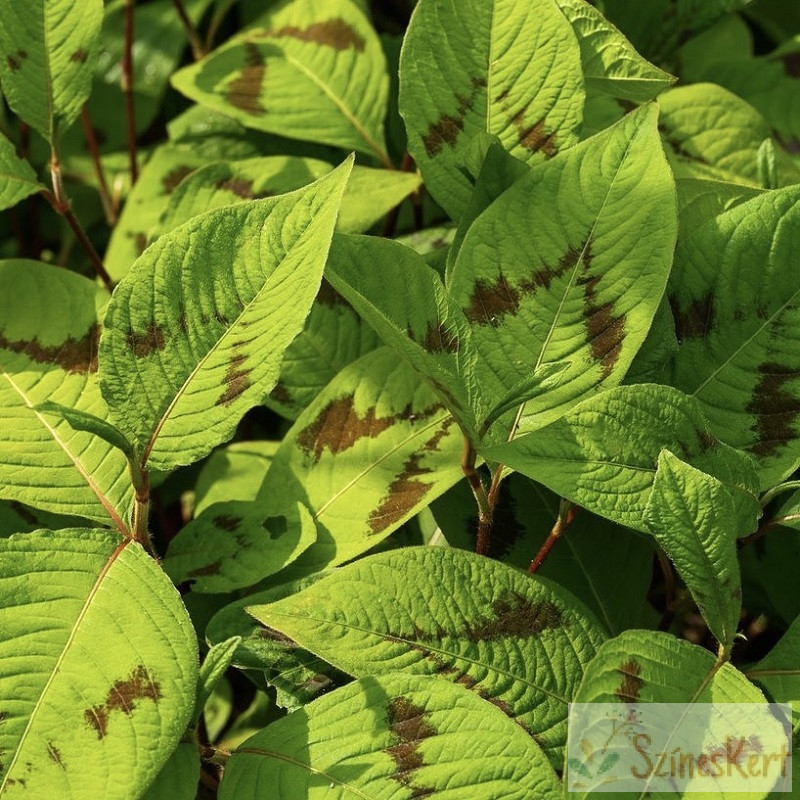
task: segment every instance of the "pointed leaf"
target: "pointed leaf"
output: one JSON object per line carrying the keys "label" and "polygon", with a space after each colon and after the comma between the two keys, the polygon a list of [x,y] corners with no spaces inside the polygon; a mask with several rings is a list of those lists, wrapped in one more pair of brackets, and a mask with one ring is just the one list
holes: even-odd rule
{"label": "pointed leaf", "polygon": [[605,637],[599,624],[577,600],[548,581],[534,578],[497,562],[452,548],[411,548],[370,556],[344,567],[301,592],[269,605],[247,609],[260,621],[356,677],[403,671],[440,676],[467,687],[496,704],[531,733],[554,765],[561,763],[566,735],[567,708],[584,669]]}
{"label": "pointed leaf", "polygon": [[0,78],[5,99],[18,116],[33,127],[50,143],[77,117],[90,92],[92,73],[97,57],[98,39],[103,16],[103,0],[1,0],[0,5]]}
{"label": "pointed leaf", "polygon": [[232,435],[240,417],[276,385],[284,351],[301,329],[319,284],[342,193],[352,161],[348,162],[306,189],[286,195],[210,211],[161,237],[142,257],[116,289],[106,315],[104,332],[100,345],[103,391],[115,420],[155,468],[163,469],[197,460]]}
{"label": "pointed leaf", "polygon": [[[450,297],[463,311],[471,327],[470,343],[479,356],[466,380],[481,388],[473,401],[478,418],[542,364],[569,361],[571,366],[560,376],[558,386],[526,404],[519,424],[522,431],[554,419],[591,392],[620,383],[647,333],[662,296],[670,267],[676,231],[674,184],[658,141],[655,107],[646,107],[627,116],[621,123],[535,169],[505,192],[472,226],[463,243],[448,283]],[[492,436],[506,440],[511,422],[496,425]]]}
{"label": "pointed leaf", "polygon": [[433,197],[456,220],[465,212],[472,189],[469,181],[458,168],[474,137],[485,132],[496,136],[509,152],[528,163],[537,163],[577,143],[584,97],[578,41],[554,0],[531,0],[522,4],[507,0],[466,0],[457,4],[442,0],[419,0],[405,37],[400,62],[400,111],[406,123],[409,148]]}
{"label": "pointed leaf", "polygon": [[74,430],[67,422],[35,409],[41,403],[48,400],[106,420],[109,411],[101,397],[97,373],[97,345],[99,322],[107,295],[92,282],[62,268],[20,259],[0,262],[0,401],[4,423],[0,429],[0,497],[58,513],[75,515],[110,524],[126,531],[125,517],[133,495],[124,454],[89,433]]}
{"label": "pointed leaf", "polygon": [[557,0],[558,5],[571,24],[579,41],[582,65],[587,90],[599,91],[612,97],[639,103],[651,100],[674,82],[675,78],[647,61],[634,48],[621,32],[596,9],[584,0]]}
{"label": "pointed leaf", "polygon": [[11,208],[24,198],[39,191],[43,186],[38,182],[35,172],[28,162],[18,157],[13,144],[6,136],[0,134],[0,210]]}
{"label": "pointed leaf", "polygon": [[214,690],[218,683],[232,663],[233,657],[242,640],[242,636],[233,636],[210,647],[204,659],[199,672],[197,694],[194,709],[194,723],[196,724]]}
{"label": "pointed leaf", "polygon": [[729,492],[744,504],[756,502],[757,479],[751,458],[718,442],[709,432],[698,402],[667,386],[640,384],[615,388],[582,402],[562,418],[539,430],[508,443],[483,449],[487,459],[504,463],[543,484],[559,495],[600,515],[634,529],[649,532],[643,518],[652,491],[659,455],[664,448],[679,453],[687,462],[724,482]]}
{"label": "pointed leaf", "polygon": [[282,513],[276,512],[275,503],[230,501],[211,505],[199,516],[184,526],[171,543],[162,567],[176,584],[193,580],[193,591],[205,593],[221,593],[247,587],[278,571],[293,561],[316,540],[315,525],[308,511],[300,504],[293,508],[281,504]]}
{"label": "pointed leaf", "polygon": [[132,447],[121,431],[115,426],[106,420],[82,410],[51,401],[45,401],[37,405],[33,410],[38,413],[49,414],[65,420],[74,430],[90,433],[123,452],[129,458],[133,457]]}
{"label": "pointed leaf", "polygon": [[797,421],[800,410],[800,362],[797,357],[797,344],[800,339],[800,275],[795,267],[800,225],[800,187],[794,186],[765,193],[726,212],[688,232],[677,246],[672,293],[677,332],[681,344],[674,361],[673,385],[697,397],[717,436],[728,444],[750,451],[760,462],[762,487],[768,488],[793,471],[800,460],[800,428]]}
{"label": "pointed leaf", "polygon": [[0,648],[0,694],[3,717],[0,738],[4,766],[0,770],[0,790],[4,798],[53,797],[70,796],[78,780],[83,794],[115,800],[138,796],[153,779],[185,731],[193,708],[197,673],[197,643],[192,627],[180,598],[156,563],[135,543],[104,531],[74,529],[57,532],[40,531],[0,541],[0,625],[4,633]]}
{"label": "pointed leaf", "polygon": [[247,126],[297,139],[317,141],[370,154],[387,164],[383,126],[388,94],[388,80],[385,57],[378,37],[368,20],[351,0],[326,0],[325,5],[308,0],[283,1],[259,20],[257,25],[216,50],[200,62],[179,71],[171,78],[175,88],[195,101],[233,117]]}
{"label": "pointed leaf", "polygon": [[264,729],[239,746],[228,762],[219,795],[220,800],[256,800],[279,786],[281,800],[319,800],[323,798],[467,797],[473,800],[527,800],[532,797],[553,800],[562,796],[559,781],[534,741],[491,705],[458,686],[431,677],[396,675],[357,681],[330,694]]}
{"label": "pointed leaf", "polygon": [[737,537],[755,531],[760,508],[754,497],[749,514],[735,507],[731,494],[721,482],[683,462],[665,449],[659,456],[656,475],[645,515],[645,522],[672,562],[691,593],[711,631],[726,651],[730,652],[740,618],[742,593],[737,554]]}
{"label": "pointed leaf", "polygon": [[454,421],[431,390],[421,383],[409,366],[383,347],[353,362],[336,377],[298,419],[286,435],[265,480],[260,496],[265,499],[277,499],[287,508],[300,501],[311,510],[318,528],[318,540],[296,563],[310,572],[342,563],[370,549],[461,478],[460,457],[463,439]]}

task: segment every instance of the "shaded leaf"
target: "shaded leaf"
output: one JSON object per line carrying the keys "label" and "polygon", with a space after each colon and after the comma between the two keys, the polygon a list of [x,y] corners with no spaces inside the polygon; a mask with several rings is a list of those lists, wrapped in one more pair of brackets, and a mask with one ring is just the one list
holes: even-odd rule
{"label": "shaded leaf", "polygon": [[289,137],[322,142],[371,154],[386,164],[383,123],[388,93],[385,57],[378,36],[362,12],[349,0],[329,0],[323,6],[310,0],[280,3],[261,18],[257,24],[197,63],[172,75],[173,86],[193,100],[233,117],[245,125]]}
{"label": "shaded leaf", "polygon": [[28,162],[19,158],[16,153],[13,143],[5,136],[0,133],[0,210],[11,208],[24,198],[39,191],[43,186],[38,182],[35,172]]}
{"label": "shaded leaf", "polygon": [[0,792],[7,798],[68,796],[79,779],[82,792],[114,800],[141,793],[155,777],[184,732],[193,708],[197,671],[197,643],[181,599],[157,565],[138,544],[104,531],[68,529],[57,533],[41,531],[1,540],[0,621],[4,634],[0,647],[0,710],[3,714],[0,738],[4,766],[0,770]]}
{"label": "shaded leaf", "polygon": [[67,422],[35,409],[41,402],[50,401],[105,420],[109,414],[97,380],[97,345],[99,323],[107,295],[89,280],[58,267],[20,259],[0,261],[0,399],[4,423],[0,429],[0,497],[57,513],[81,516],[126,530],[125,518],[133,496],[124,455],[90,433],[74,430]]}
{"label": "shaded leaf", "polygon": [[598,623],[578,601],[549,582],[464,551],[434,547],[411,548],[370,556],[344,567],[300,592],[270,605],[247,608],[260,621],[356,677],[404,671],[439,676],[467,687],[494,703],[528,730],[555,766],[561,763],[566,735],[567,707],[584,669],[605,637]]}
{"label": "shaded leaf", "polygon": [[176,584],[189,580],[193,581],[193,592],[222,593],[249,586],[278,571],[293,561],[316,540],[316,531],[310,513],[300,504],[293,508],[282,503],[278,512],[277,503],[231,501],[215,503],[205,508],[204,512],[182,528],[171,542],[162,567]]}
{"label": "shaded leaf", "polygon": [[201,764],[200,757],[197,746],[190,742],[181,742],[171,754],[159,773],[142,796],[142,800],[195,800],[200,778]]}
{"label": "shaded leaf", "polygon": [[283,352],[302,327],[318,287],[339,204],[352,161],[348,162],[305,190],[208,212],[158,239],[117,287],[107,312],[100,347],[103,391],[112,411],[112,418],[132,439],[151,466],[162,469],[195,461],[232,435],[242,413],[258,403],[277,381]]}

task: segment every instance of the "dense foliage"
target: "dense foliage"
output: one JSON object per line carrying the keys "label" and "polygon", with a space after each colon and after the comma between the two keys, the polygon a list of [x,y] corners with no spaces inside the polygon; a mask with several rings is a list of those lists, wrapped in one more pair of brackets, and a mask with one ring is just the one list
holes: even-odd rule
{"label": "dense foliage", "polygon": [[587,768],[565,754],[569,702],[800,702],[800,482],[792,480],[800,455],[800,12],[782,0],[400,0],[368,3],[362,0],[0,0],[0,374],[0,797],[125,800],[360,798],[479,800],[566,797],[566,770]]}

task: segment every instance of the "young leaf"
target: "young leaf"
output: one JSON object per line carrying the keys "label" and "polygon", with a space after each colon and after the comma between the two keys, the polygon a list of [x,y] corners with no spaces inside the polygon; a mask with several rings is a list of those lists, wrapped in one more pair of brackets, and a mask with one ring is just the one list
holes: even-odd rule
{"label": "young leaf", "polygon": [[197,694],[194,709],[194,725],[198,721],[209,698],[220,680],[233,661],[233,657],[242,640],[241,636],[233,636],[222,642],[212,645],[206,655],[199,672]]}
{"label": "young leaf", "polygon": [[3,714],[0,739],[4,765],[0,769],[0,792],[7,798],[70,796],[78,780],[83,794],[121,800],[140,794],[154,778],[185,731],[193,708],[197,675],[197,643],[192,627],[180,598],[156,563],[135,543],[105,531],[70,529],[57,532],[40,531],[0,541],[0,626],[4,632],[0,648],[0,710]]}
{"label": "young leaf", "polygon": [[690,230],[678,244],[672,281],[672,298],[680,347],[674,361],[673,384],[698,399],[717,436],[730,445],[750,451],[759,461],[762,488],[769,488],[793,471],[800,459],[800,435],[797,420],[800,409],[800,371],[796,355],[800,332],[800,275],[795,267],[800,221],[800,187],[795,186],[764,193]]}
{"label": "young leaf", "polygon": [[648,531],[643,518],[651,493],[660,452],[665,448],[678,453],[692,465],[719,478],[739,504],[756,503],[756,477],[751,458],[719,443],[709,432],[698,402],[667,386],[639,384],[616,388],[585,400],[559,420],[539,430],[508,443],[486,448],[481,453],[488,459],[503,463],[543,484],[559,495],[600,515],[637,530]]}
{"label": "young leaf", "polygon": [[317,525],[318,539],[297,562],[310,572],[342,563],[370,549],[463,476],[459,462],[463,439],[453,420],[430,389],[425,386],[409,366],[384,347],[353,362],[336,377],[298,419],[286,435],[260,492],[261,499],[278,500],[288,507],[300,501],[310,509]]}
{"label": "young leaf", "polygon": [[646,524],[676,568],[691,593],[710,629],[726,652],[730,653],[740,617],[742,592],[737,555],[737,537],[755,531],[760,508],[754,501],[750,509],[737,509],[729,491],[719,480],[683,462],[666,449],[661,452],[652,491],[644,516]]}
{"label": "young leaf", "polygon": [[279,513],[274,502],[252,502],[230,501],[211,505],[199,516],[183,527],[171,543],[162,567],[177,585],[188,579],[194,581],[192,591],[207,593],[221,593],[247,587],[276,572],[293,561],[316,540],[315,525],[308,511],[300,504],[293,508],[281,502]]}
{"label": "young leaf", "polygon": [[5,136],[0,133],[0,211],[10,208],[26,197],[39,191],[43,186],[38,182],[35,172],[28,162],[19,158],[16,153],[13,143]]}
{"label": "young leaf", "polygon": [[[470,343],[478,356],[465,380],[480,387],[475,414],[479,417],[544,363],[566,361],[571,364],[559,377],[558,386],[527,403],[519,423],[522,430],[545,424],[594,391],[620,382],[646,335],[666,285],[676,233],[675,187],[658,141],[655,107],[649,106],[631,114],[614,127],[545,164],[532,168],[530,175],[518,181],[477,219],[466,235],[447,288],[454,303],[461,308],[471,327]],[[512,421],[495,427],[495,436],[506,440]],[[661,222],[655,227],[651,221],[656,214]]]}
{"label": "young leaf", "polygon": [[97,44],[103,17],[103,0],[0,0],[0,75],[4,97],[16,114],[52,143],[58,136],[78,115],[90,92],[92,73],[97,56]]}
{"label": "young leaf", "polygon": [[[332,165],[320,160],[287,156],[274,156],[238,161],[213,163],[199,169],[182,181],[170,198],[169,205],[162,215],[159,226],[160,232],[166,232],[196,215],[217,207],[287,192],[300,188],[330,172]],[[355,166],[343,196],[337,227],[340,231],[360,233],[367,230],[420,185],[420,177],[414,173]]]}
{"label": "young leaf", "polygon": [[36,413],[50,414],[65,420],[74,430],[90,433],[123,452],[129,459],[134,457],[132,447],[122,432],[115,426],[106,420],[76,408],[51,401],[44,401],[33,408]]}
{"label": "young leaf", "polygon": [[80,516],[127,530],[125,519],[132,496],[127,463],[123,454],[92,434],[73,429],[68,423],[36,409],[44,400],[73,408],[76,415],[89,414],[104,420],[109,415],[97,381],[97,342],[100,318],[107,295],[92,282],[66,270],[39,262],[17,259],[0,262],[0,405],[4,410],[4,424],[0,429],[0,497],[58,513]]}
{"label": "young leaf", "polygon": [[600,626],[579,601],[546,580],[535,579],[497,562],[452,548],[410,548],[369,556],[318,581],[301,592],[269,605],[247,608],[260,621],[356,677],[401,671],[442,676],[487,698],[524,726],[535,738],[555,766],[561,763],[566,735],[567,707],[586,666],[605,637]]}
{"label": "young leaf", "polygon": [[584,96],[578,41],[554,0],[531,0],[522,4],[507,0],[466,0],[456,4],[442,0],[419,0],[404,40],[400,65],[400,108],[408,133],[408,148],[421,170],[427,189],[452,218],[459,220],[466,209],[471,193],[471,183],[458,167],[475,136],[484,133],[493,134],[512,155],[532,164],[554,156],[577,142]]}
{"label": "young leaf", "polygon": [[108,309],[100,349],[102,388],[113,418],[155,468],[165,469],[197,460],[231,436],[242,414],[257,403],[277,382],[283,352],[302,327],[319,284],[340,201],[352,161],[346,163],[306,189],[286,195],[209,211],[160,238],[143,256],[116,289]]}
{"label": "young leaf", "polygon": [[276,787],[281,787],[281,800],[320,800],[333,797],[468,797],[472,800],[527,800],[532,797],[553,800],[562,797],[558,779],[535,742],[496,708],[463,688],[430,676],[394,675],[361,679],[318,700],[271,725],[239,746],[228,762],[219,794],[220,800],[257,800]]}
{"label": "young leaf", "polygon": [[584,0],[557,0],[558,5],[571,24],[579,42],[585,83],[587,91],[598,91],[609,96],[639,103],[651,100],[674,82],[675,78],[647,61],[634,48],[624,35],[595,8]]}
{"label": "young leaf", "polygon": [[174,74],[171,80],[176,89],[195,101],[233,117],[247,126],[297,139],[317,141],[370,154],[388,166],[384,140],[384,121],[388,91],[385,57],[378,37],[368,20],[351,0],[327,0],[323,6],[311,0],[295,0],[280,3],[259,20],[257,25],[213,52],[203,60]]}

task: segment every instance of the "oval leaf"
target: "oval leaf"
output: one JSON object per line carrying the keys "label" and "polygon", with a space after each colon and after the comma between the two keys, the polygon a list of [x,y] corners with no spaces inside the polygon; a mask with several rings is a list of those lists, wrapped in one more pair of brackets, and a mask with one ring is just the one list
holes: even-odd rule
{"label": "oval leaf", "polygon": [[256,800],[279,786],[281,800],[343,800],[347,797],[468,797],[472,800],[528,800],[533,797],[548,800],[561,798],[561,784],[534,741],[493,706],[460,687],[432,677],[397,675],[359,680],[332,693],[264,729],[240,745],[227,764],[219,800]]}
{"label": "oval leaf", "polygon": [[103,531],[70,529],[57,532],[40,531],[0,540],[0,694],[2,766],[0,770],[0,792],[4,798],[68,797],[78,782],[85,796],[124,800],[140,794],[150,784],[186,730],[194,703],[197,678],[197,644],[193,628],[179,597],[159,567],[138,544]]}
{"label": "oval leaf", "polygon": [[561,763],[566,735],[567,708],[585,667],[606,637],[600,626],[578,600],[547,581],[535,578],[491,560],[452,548],[412,548],[371,556],[344,567],[301,592],[269,605],[252,607],[247,610],[268,627],[274,628],[341,669],[357,677],[403,671],[441,676],[471,689],[496,704],[532,734],[555,766]]}

